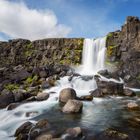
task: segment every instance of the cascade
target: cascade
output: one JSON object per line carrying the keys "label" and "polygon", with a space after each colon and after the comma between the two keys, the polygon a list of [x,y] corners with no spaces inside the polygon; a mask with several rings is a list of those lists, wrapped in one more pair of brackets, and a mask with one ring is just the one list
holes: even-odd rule
{"label": "cascade", "polygon": [[99,70],[104,69],[105,54],[106,48],[106,37],[102,37],[104,38],[99,38],[95,40],[91,39],[86,39],[85,38],[83,47],[82,62],[82,66],[79,70],[79,73],[83,75],[92,75],[96,74]]}

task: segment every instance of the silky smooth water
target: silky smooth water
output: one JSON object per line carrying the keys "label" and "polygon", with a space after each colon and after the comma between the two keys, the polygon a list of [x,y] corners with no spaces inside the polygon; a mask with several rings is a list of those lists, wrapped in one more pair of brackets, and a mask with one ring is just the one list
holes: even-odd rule
{"label": "silky smooth water", "polygon": [[[140,140],[140,125],[136,123],[134,118],[140,119],[140,111],[130,111],[125,108],[128,102],[132,101],[136,102],[140,105],[140,99],[136,97],[134,98],[111,97],[103,98],[94,98],[92,102],[83,102],[83,112],[80,114],[65,114],[61,112],[61,107],[58,100],[59,94],[62,89],[69,87],[76,89],[77,96],[89,95],[89,91],[96,89],[97,87],[96,83],[94,79],[94,73],[95,75],[99,69],[104,69],[105,50],[105,46],[106,38],[101,38],[96,40],[90,39],[85,39],[84,44],[82,65],[76,71],[83,76],[74,77],[70,82],[68,76],[64,77],[57,81],[55,86],[49,89],[43,90],[51,95],[48,100],[39,102],[35,102],[23,104],[12,110],[8,111],[5,109],[0,110],[0,140],[12,140],[16,139],[13,136],[16,129],[22,124],[27,121],[31,121],[34,123],[40,119],[47,118],[50,123],[53,127],[53,128],[59,132],[63,132],[66,128],[71,127],[79,126],[87,131],[87,136],[89,140],[92,139],[89,137],[95,137],[99,140],[100,133],[108,128],[114,128],[123,132],[127,133],[131,139],[136,140]],[[104,80],[118,82],[123,82],[122,80],[118,81],[114,79],[107,79],[104,77],[101,78]],[[29,112],[33,112],[32,116],[27,117],[26,113],[31,113]],[[131,120],[135,122],[133,124]]]}
{"label": "silky smooth water", "polygon": [[104,69],[105,67],[104,63],[105,61],[106,42],[106,37],[102,37],[104,38],[99,38],[95,40],[93,39],[85,39],[84,42],[83,48],[82,61],[82,65],[78,72],[83,75],[91,75],[95,74],[100,70]]}

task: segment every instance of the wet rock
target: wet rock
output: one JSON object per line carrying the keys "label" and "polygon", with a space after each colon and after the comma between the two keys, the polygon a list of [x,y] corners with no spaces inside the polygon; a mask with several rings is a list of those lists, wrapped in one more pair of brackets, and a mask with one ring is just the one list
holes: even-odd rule
{"label": "wet rock", "polygon": [[24,134],[28,134],[28,133],[33,126],[33,123],[29,122],[25,122],[25,123],[21,125],[21,126],[17,128],[15,133],[14,136],[16,137],[21,134],[23,135]]}
{"label": "wet rock", "polygon": [[53,138],[51,134],[44,134],[39,136],[34,140],[52,140]]}
{"label": "wet rock", "polygon": [[36,111],[32,112],[26,112],[26,117],[33,117],[37,115],[39,113]]}
{"label": "wet rock", "polygon": [[45,92],[41,92],[37,94],[36,99],[37,101],[41,101],[46,100],[49,98],[49,94]]}
{"label": "wet rock", "polygon": [[36,96],[33,96],[26,99],[27,102],[30,101],[28,102],[32,101],[36,101]]}
{"label": "wet rock", "polygon": [[16,108],[21,104],[19,103],[12,103],[8,105],[7,110],[12,110]]}
{"label": "wet rock", "polygon": [[32,96],[36,96],[38,94],[40,87],[38,86],[34,86],[36,87],[28,87],[28,91],[27,96],[31,97]]}
{"label": "wet rock", "polygon": [[19,90],[14,90],[12,91],[15,99],[15,102],[19,102],[20,101],[25,100],[25,98],[26,90],[18,89]]}
{"label": "wet rock", "polygon": [[53,76],[51,76],[46,79],[46,80],[50,86],[50,87],[55,86],[56,78],[55,80]]}
{"label": "wet rock", "polygon": [[12,92],[8,90],[5,89],[1,92],[0,97],[0,108],[4,108],[5,107],[11,103],[15,102],[14,96]]}
{"label": "wet rock", "polygon": [[104,96],[102,92],[98,89],[96,89],[94,90],[89,92],[91,96],[96,97],[103,97]]}
{"label": "wet rock", "polygon": [[73,127],[75,128],[70,128],[66,130],[66,133],[71,136],[73,137],[77,137],[82,135],[82,129],[79,127]]}
{"label": "wet rock", "polygon": [[79,100],[88,101],[92,101],[93,100],[93,96],[91,95],[84,95],[86,96],[82,96],[77,99]]}
{"label": "wet rock", "polygon": [[124,95],[127,96],[131,97],[136,96],[135,92],[130,89],[124,89],[123,92]]}
{"label": "wet rock", "polygon": [[133,110],[135,110],[140,109],[138,104],[134,102],[131,102],[127,104],[128,109]]}
{"label": "wet rock", "polygon": [[130,140],[128,135],[124,133],[117,131],[113,129],[109,129],[105,130],[105,131],[102,136],[102,138],[109,140],[109,139],[116,140]]}
{"label": "wet rock", "polygon": [[76,91],[74,89],[70,88],[66,88],[60,91],[59,99],[59,102],[65,103],[70,99],[76,99]]}
{"label": "wet rock", "polygon": [[50,126],[47,119],[41,119],[43,120],[39,120],[34,127],[30,132],[30,138],[33,139],[34,139],[44,132],[47,132],[45,131],[49,130]]}
{"label": "wet rock", "polygon": [[63,112],[66,113],[78,113],[82,112],[83,104],[82,102],[75,100],[68,100],[68,101],[62,109]]}
{"label": "wet rock", "polygon": [[47,82],[49,81],[43,81],[41,85],[42,90],[43,89],[47,89],[51,87],[49,83]]}
{"label": "wet rock", "polygon": [[101,79],[96,77],[96,81],[98,89],[103,93],[101,94],[108,95],[123,95],[123,83],[121,83],[110,81],[104,81]]}
{"label": "wet rock", "polygon": [[106,70],[102,70],[98,71],[98,75],[99,74],[107,78],[110,78],[111,77],[109,72],[107,71],[109,70],[104,69]]}
{"label": "wet rock", "polygon": [[28,140],[28,134],[19,134],[16,138],[15,140]]}

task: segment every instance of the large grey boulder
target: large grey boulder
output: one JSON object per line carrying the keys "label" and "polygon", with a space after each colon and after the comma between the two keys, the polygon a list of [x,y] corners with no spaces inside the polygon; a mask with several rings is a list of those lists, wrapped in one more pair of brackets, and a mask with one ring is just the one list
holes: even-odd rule
{"label": "large grey boulder", "polygon": [[66,113],[81,113],[82,112],[83,104],[81,101],[75,100],[68,100],[68,101],[62,109],[63,112]]}
{"label": "large grey boulder", "polygon": [[70,99],[76,99],[76,91],[74,89],[70,88],[66,88],[62,90],[61,91],[59,97],[59,101],[63,103],[65,103]]}

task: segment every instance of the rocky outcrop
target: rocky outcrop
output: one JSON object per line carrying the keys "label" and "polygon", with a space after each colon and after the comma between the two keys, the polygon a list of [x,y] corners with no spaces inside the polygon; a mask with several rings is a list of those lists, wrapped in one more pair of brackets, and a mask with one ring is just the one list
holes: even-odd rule
{"label": "rocky outcrop", "polygon": [[[54,39],[49,39],[37,40],[32,42],[28,40],[19,39],[11,40],[8,42],[0,42],[0,67],[4,67],[12,65],[16,66],[20,64],[20,65],[27,66],[42,66],[50,64],[69,64],[73,65],[78,64],[81,62],[81,56],[83,45],[83,38],[73,38],[69,39],[65,38],[60,38]],[[40,74],[44,76],[45,75],[47,75],[45,73],[41,72]]]}
{"label": "rocky outcrop", "polygon": [[117,72],[118,76],[122,77],[127,85],[127,86],[131,87],[140,88],[140,20],[138,17],[134,17],[128,16],[130,17],[127,17],[126,23],[122,26],[121,31],[119,31],[113,32],[108,34],[107,41],[107,57],[106,64],[111,65],[117,65],[116,74]]}

